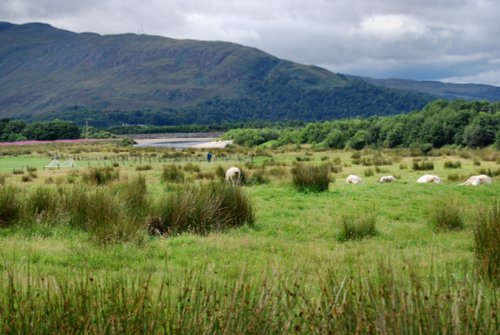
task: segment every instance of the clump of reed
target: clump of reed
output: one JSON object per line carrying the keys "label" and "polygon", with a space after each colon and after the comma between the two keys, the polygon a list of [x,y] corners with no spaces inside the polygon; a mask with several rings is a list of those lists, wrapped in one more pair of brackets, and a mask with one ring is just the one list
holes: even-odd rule
{"label": "clump of reed", "polygon": [[306,278],[290,279],[290,273],[281,273],[249,279],[244,273],[238,278],[228,278],[221,282],[219,277],[206,276],[206,268],[184,272],[175,277],[167,272],[163,277],[153,281],[151,273],[135,275],[96,275],[82,271],[81,275],[53,279],[29,269],[28,275],[20,272],[8,264],[0,279],[0,299],[2,310],[1,333],[12,334],[25,333],[37,324],[36,332],[52,334],[67,333],[138,333],[153,334],[162,333],[185,334],[203,333],[250,334],[256,333],[277,334],[407,334],[498,334],[498,289],[480,285],[471,277],[456,278],[452,272],[443,276],[431,275],[424,276],[415,272],[413,263],[398,271],[389,265],[379,264],[376,269],[350,269],[344,273],[328,267],[323,271],[314,290]]}
{"label": "clump of reed", "polygon": [[19,197],[19,190],[11,186],[0,186],[0,227],[10,226],[16,223],[19,218],[20,218],[22,211],[21,199]]}
{"label": "clump of reed", "polygon": [[300,164],[296,164],[291,170],[292,176],[292,182],[294,186],[298,191],[303,192],[323,192],[328,190],[328,187],[331,180],[329,173],[328,166],[324,165],[317,166]]}
{"label": "clump of reed", "polygon": [[159,233],[169,235],[173,235],[185,232],[190,232],[198,234],[206,234],[212,231],[218,231],[233,227],[237,227],[246,224],[252,225],[254,221],[254,214],[252,204],[241,188],[230,183],[214,182],[209,184],[199,185],[192,185],[185,187],[179,189],[162,200],[157,210],[157,215],[150,218],[149,230]]}
{"label": "clump of reed", "polygon": [[461,168],[461,161],[445,161],[444,166],[445,169],[456,169]]}
{"label": "clump of reed", "polygon": [[152,170],[152,166],[149,164],[145,164],[147,165],[139,165],[135,167],[135,170],[138,171],[143,171]]}
{"label": "clump of reed", "polygon": [[369,177],[374,175],[374,173],[373,169],[369,168],[368,169],[364,169],[364,175],[365,177]]}
{"label": "clump of reed", "polygon": [[429,207],[429,219],[432,226],[436,231],[460,230],[464,228],[464,217],[463,212],[462,205],[457,199],[453,198],[449,198],[445,199],[437,199],[432,202]]}
{"label": "clump of reed", "polygon": [[376,224],[377,216],[372,212],[348,214],[343,214],[340,219],[341,230],[337,237],[337,240],[342,242],[352,240],[356,240],[365,238],[377,235]]}
{"label": "clump of reed", "polygon": [[434,163],[431,161],[424,161],[420,162],[414,161],[412,167],[413,170],[418,171],[434,170]]}
{"label": "clump of reed", "polygon": [[260,169],[253,171],[250,176],[251,177],[247,177],[246,184],[249,185],[259,185],[268,184],[270,181],[265,170],[263,169]]}
{"label": "clump of reed", "polygon": [[500,202],[495,201],[495,203],[488,207],[483,207],[478,210],[475,220],[474,231],[474,252],[476,267],[480,276],[490,281],[500,287],[500,245],[499,241],[500,233]]}
{"label": "clump of reed", "polygon": [[171,165],[164,165],[162,170],[161,179],[163,182],[167,182],[180,183],[184,182],[185,178],[184,174],[180,167],[174,164],[169,164]]}
{"label": "clump of reed", "polygon": [[100,167],[96,168],[90,168],[87,172],[82,174],[82,180],[87,183],[97,185],[104,185],[112,181],[119,179],[119,170],[112,167]]}

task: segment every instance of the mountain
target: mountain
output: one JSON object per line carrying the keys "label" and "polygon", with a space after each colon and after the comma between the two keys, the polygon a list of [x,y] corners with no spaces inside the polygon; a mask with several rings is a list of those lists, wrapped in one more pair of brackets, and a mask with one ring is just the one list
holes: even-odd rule
{"label": "mountain", "polygon": [[370,84],[383,87],[402,90],[419,92],[436,96],[449,100],[454,100],[459,99],[468,101],[477,100],[484,100],[492,102],[500,101],[500,87],[481,84],[462,84],[446,83],[435,81],[419,81],[393,78],[385,79],[377,79],[365,77],[347,76],[352,79],[360,79],[365,81]]}
{"label": "mountain", "polygon": [[93,33],[75,33],[58,29],[43,23],[14,24],[0,21],[0,117],[20,118],[30,120],[44,120],[60,118],[83,123],[85,118],[93,118],[92,124],[98,126],[128,123],[167,125],[172,124],[213,123],[229,121],[268,120],[299,120],[312,121],[348,117],[395,114],[420,108],[436,97],[430,94],[398,90],[374,85],[358,78],[349,78],[315,66],[308,66],[277,58],[257,49],[228,42],[184,40],[135,34],[101,35]]}

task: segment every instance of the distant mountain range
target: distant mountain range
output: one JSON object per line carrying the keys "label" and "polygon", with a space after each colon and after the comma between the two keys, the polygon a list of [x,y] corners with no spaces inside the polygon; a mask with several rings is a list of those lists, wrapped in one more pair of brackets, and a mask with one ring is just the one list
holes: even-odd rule
{"label": "distant mountain range", "polygon": [[82,123],[85,118],[94,118],[94,125],[110,125],[124,122],[161,125],[260,120],[276,121],[283,120],[302,120],[309,121],[361,116],[397,114],[420,108],[437,97],[471,99],[500,100],[500,88],[486,85],[458,85],[428,82],[418,82],[395,79],[379,80],[337,74],[315,66],[308,66],[280,59],[257,49],[231,43],[173,39],[163,37],[131,34],[111,35],[100,35],[92,33],[75,33],[58,29],[43,23],[14,24],[0,21],[0,117],[22,118],[29,120],[45,120],[58,117]]}
{"label": "distant mountain range", "polygon": [[446,83],[435,81],[419,81],[393,78],[385,79],[375,79],[366,77],[348,76],[350,78],[361,79],[373,85],[396,89],[402,90],[413,91],[429,94],[450,100],[454,100],[459,99],[471,101],[472,100],[486,100],[491,102],[500,101],[500,87],[490,85],[478,84],[462,84]]}

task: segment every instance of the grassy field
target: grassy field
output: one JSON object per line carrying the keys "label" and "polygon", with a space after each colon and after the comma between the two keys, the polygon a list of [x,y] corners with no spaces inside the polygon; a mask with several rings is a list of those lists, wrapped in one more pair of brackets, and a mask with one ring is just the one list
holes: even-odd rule
{"label": "grassy field", "polygon": [[[0,329],[6,332],[52,333],[56,331],[110,333],[132,332],[169,333],[449,333],[496,334],[499,330],[498,310],[500,306],[498,277],[488,280],[479,275],[474,257],[474,232],[480,208],[493,206],[500,193],[499,176],[491,184],[474,187],[457,185],[471,175],[481,172],[500,175],[500,152],[492,150],[441,150],[424,157],[408,150],[390,151],[316,151],[296,147],[275,151],[232,149],[217,151],[215,164],[204,162],[204,151],[184,151],[180,153],[171,150],[124,148],[95,144],[91,146],[62,145],[40,148],[1,148],[0,170],[4,187],[15,186],[23,199],[41,186],[58,191],[67,184],[82,185],[89,166],[115,166],[120,178],[104,186],[89,186],[93,189],[111,189],[139,175],[144,176],[147,189],[147,203],[157,203],[162,196],[174,193],[186,185],[207,183],[216,178],[217,167],[241,166],[248,183],[241,187],[254,208],[255,223],[202,235],[187,233],[172,236],[148,234],[144,228],[136,240],[104,245],[96,243],[91,231],[68,225],[65,218],[43,219],[43,212],[0,229],[0,276]],[[298,160],[307,165],[327,164],[333,181],[326,192],[298,192],[291,183],[291,169]],[[343,241],[339,237],[342,231],[342,218],[349,215],[359,218],[370,216],[375,220],[376,233],[363,239]],[[458,208],[465,227],[455,230],[436,230],[430,221],[436,203],[442,208]],[[62,157],[75,157],[79,166],[74,169],[41,169],[55,153]],[[180,166],[185,180],[181,184],[162,181],[162,172],[166,164]],[[438,175],[444,181],[440,184],[416,184],[416,178],[427,173]],[[35,177],[25,181],[11,170],[36,166]],[[344,184],[348,174],[358,174],[365,181],[359,185]],[[432,171],[413,171],[413,163],[433,162]],[[379,184],[378,177],[392,174],[399,180],[391,184]],[[458,168],[445,168],[445,162],[461,162]],[[33,322],[43,322],[39,329],[28,328]]]}

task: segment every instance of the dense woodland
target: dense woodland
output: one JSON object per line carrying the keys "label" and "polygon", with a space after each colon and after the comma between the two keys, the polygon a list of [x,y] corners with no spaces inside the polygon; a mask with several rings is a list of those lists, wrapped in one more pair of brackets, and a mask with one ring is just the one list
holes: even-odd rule
{"label": "dense woodland", "polygon": [[235,144],[246,146],[257,146],[276,147],[288,144],[311,144],[318,148],[331,148],[342,149],[346,147],[361,149],[367,146],[380,148],[419,147],[425,151],[429,148],[449,145],[464,146],[475,148],[488,146],[495,143],[500,148],[500,102],[492,103],[478,101],[474,102],[438,100],[430,103],[420,111],[394,116],[346,119],[330,121],[307,123],[303,121],[272,122],[266,121],[214,123],[201,125],[194,124],[170,126],[139,126],[113,127],[102,129],[92,127],[79,129],[73,122],[57,120],[46,122],[25,123],[24,121],[4,119],[0,120],[0,141],[73,139],[82,136],[92,138],[104,138],[116,134],[225,131],[224,139],[233,139]]}
{"label": "dense woodland", "polygon": [[347,147],[355,149],[361,149],[366,146],[382,148],[409,147],[421,147],[424,151],[434,147],[441,147],[445,145],[467,146],[474,148],[488,146],[496,142],[497,147],[500,146],[500,103],[453,101],[438,100],[430,103],[420,111],[388,117],[372,117],[364,119],[351,119],[323,122],[310,123],[302,127],[270,127],[259,129],[234,129],[229,131],[223,136],[227,139],[233,139],[236,144],[246,146],[277,146],[296,143],[308,143],[320,148],[334,148],[341,149]]}
{"label": "dense woodland", "polygon": [[6,141],[8,142],[30,140],[46,140],[69,139],[76,139],[80,138],[80,130],[73,122],[57,120],[46,122],[34,122],[28,124],[20,120],[0,119],[0,141]]}

